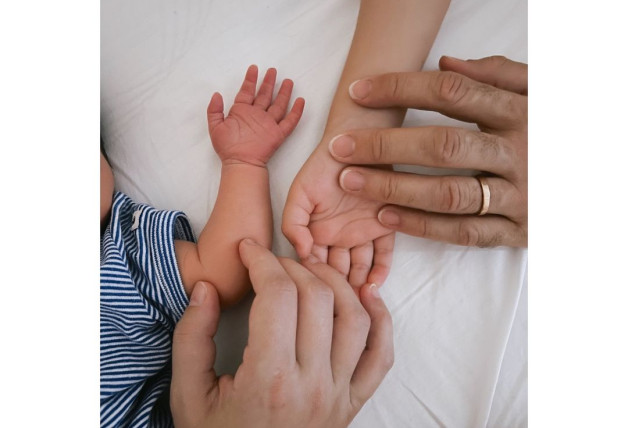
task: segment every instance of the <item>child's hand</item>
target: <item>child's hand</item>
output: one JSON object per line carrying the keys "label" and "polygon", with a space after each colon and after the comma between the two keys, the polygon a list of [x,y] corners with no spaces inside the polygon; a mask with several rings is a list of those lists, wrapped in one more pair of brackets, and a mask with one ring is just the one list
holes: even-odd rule
{"label": "child's hand", "polygon": [[294,83],[288,79],[284,80],[274,101],[272,99],[276,78],[277,69],[269,68],[256,96],[256,88],[258,72],[257,66],[251,65],[248,69],[242,86],[227,117],[223,115],[224,103],[220,93],[214,93],[207,110],[209,132],[214,148],[223,163],[245,163],[264,167],[275,151],[294,129],[301,117],[305,102],[303,98],[296,99],[290,112],[286,114]]}

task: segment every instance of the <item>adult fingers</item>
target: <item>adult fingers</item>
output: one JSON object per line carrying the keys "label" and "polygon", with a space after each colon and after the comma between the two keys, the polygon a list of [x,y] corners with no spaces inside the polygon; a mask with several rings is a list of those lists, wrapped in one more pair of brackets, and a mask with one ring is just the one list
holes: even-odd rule
{"label": "adult fingers", "polygon": [[335,137],[329,142],[329,151],[336,160],[349,164],[396,164],[419,165],[430,167],[473,169],[503,175],[515,168],[516,155],[510,144],[502,137],[482,132],[457,128],[431,127],[376,129],[355,130]]}
{"label": "adult fingers", "polygon": [[336,315],[334,322],[331,352],[331,363],[334,381],[341,385],[349,381],[366,344],[366,340],[370,326],[370,321],[369,317],[352,288],[338,271],[314,258],[310,257],[303,261],[305,266],[333,290],[334,296],[334,311]]}
{"label": "adult fingers", "polygon": [[216,333],[220,316],[219,297],[214,287],[208,283],[198,282],[192,292],[189,305],[176,327],[173,336],[171,398],[172,409],[176,420],[189,415],[201,414],[201,410],[207,405],[207,401],[211,394],[217,394],[217,378],[213,367],[215,360],[215,345],[213,338]]}
{"label": "adult fingers", "polygon": [[252,285],[256,295],[251,308],[249,319],[249,339],[247,345],[250,349],[251,354],[260,360],[270,362],[274,365],[289,364],[295,362],[295,353],[297,314],[297,289],[293,281],[275,256],[267,249],[248,239],[244,239],[239,246],[240,255],[244,266],[248,269]]}
{"label": "adult fingers", "polygon": [[467,246],[490,247],[498,246],[527,247],[527,230],[505,217],[496,215],[478,216],[456,216],[431,213],[394,206],[385,206],[380,211],[378,217],[383,224],[394,230],[415,236]]}
{"label": "adult fingers", "polygon": [[329,371],[334,314],[334,295],[332,290],[309,270],[291,259],[280,259],[280,263],[295,283],[298,291],[298,314],[296,344],[296,359],[300,366],[313,371],[320,375],[325,371]]}
{"label": "adult fingers", "polygon": [[374,283],[380,286],[384,283],[391,269],[393,258],[393,253],[395,238],[395,231],[389,234],[378,238],[374,241],[374,249],[373,266],[367,278],[367,283]]}
{"label": "adult fingers", "polygon": [[427,71],[419,72],[391,73],[368,77],[353,83],[350,87],[350,95],[356,103],[368,107],[378,108],[393,107],[403,107],[437,111],[453,118],[477,124],[481,127],[502,130],[517,129],[527,123],[527,97],[497,88],[471,79],[461,74],[447,71]]}
{"label": "adult fingers", "polygon": [[394,361],[394,353],[392,321],[389,311],[380,296],[376,285],[371,284],[363,286],[360,292],[360,297],[363,305],[371,319],[371,327],[369,332],[365,349],[355,369],[351,382],[351,400],[355,408],[360,408],[373,394],[392,366]]}
{"label": "adult fingers", "polygon": [[365,283],[373,265],[373,241],[369,241],[369,242],[353,248],[350,251],[350,268],[348,281],[352,287],[359,287]]}
{"label": "adult fingers", "polygon": [[258,69],[256,65],[251,65],[247,70],[244,81],[240,89],[235,98],[235,103],[239,103],[252,104],[255,98],[256,86],[257,85]]}
{"label": "adult fingers", "polygon": [[528,81],[527,76],[528,64],[513,61],[503,56],[492,56],[474,60],[463,60],[446,56],[442,56],[439,62],[439,68],[444,71],[452,71],[457,72],[477,81],[485,83],[496,87],[502,89],[524,95],[527,95]]}
{"label": "adult fingers", "polygon": [[[477,178],[469,176],[436,176],[386,171],[373,168],[356,167],[351,166],[344,169],[340,175],[339,182],[342,189],[351,194],[364,198],[433,212],[455,214],[476,214],[481,210],[483,196],[482,188]],[[504,215],[514,215],[513,209],[520,205],[516,203],[519,193],[516,188],[506,180],[498,177],[484,177],[490,189],[491,195],[488,213],[496,213]]]}
{"label": "adult fingers", "polygon": [[277,74],[277,70],[274,68],[269,68],[266,73],[253,104],[265,110],[270,106],[274,89]]}

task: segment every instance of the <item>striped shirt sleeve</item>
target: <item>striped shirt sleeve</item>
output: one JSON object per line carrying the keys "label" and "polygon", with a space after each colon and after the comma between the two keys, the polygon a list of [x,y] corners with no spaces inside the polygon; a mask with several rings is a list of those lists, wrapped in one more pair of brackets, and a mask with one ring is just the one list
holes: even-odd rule
{"label": "striped shirt sleeve", "polygon": [[101,427],[173,426],[167,406],[167,396],[170,379],[171,340],[174,328],[188,304],[176,261],[174,246],[174,239],[194,241],[192,230],[183,213],[175,211],[159,211],[147,205],[135,203],[123,193],[115,193],[110,223],[101,240],[100,331]]}

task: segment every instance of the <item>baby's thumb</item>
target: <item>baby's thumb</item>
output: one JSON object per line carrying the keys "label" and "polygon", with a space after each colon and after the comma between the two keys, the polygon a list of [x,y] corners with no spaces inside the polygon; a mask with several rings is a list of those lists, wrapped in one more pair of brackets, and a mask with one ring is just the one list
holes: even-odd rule
{"label": "baby's thumb", "polygon": [[173,339],[172,364],[171,403],[173,411],[177,410],[187,412],[192,412],[205,406],[208,393],[217,386],[217,378],[213,367],[215,362],[215,345],[213,338],[217,331],[220,312],[218,293],[211,284],[204,282],[195,283],[190,299],[190,303],[175,329]]}
{"label": "baby's thumb", "polygon": [[293,246],[298,254],[299,258],[304,259],[311,253],[314,241],[308,226],[310,219],[310,213],[291,200],[290,194],[284,208],[281,228],[284,235]]}

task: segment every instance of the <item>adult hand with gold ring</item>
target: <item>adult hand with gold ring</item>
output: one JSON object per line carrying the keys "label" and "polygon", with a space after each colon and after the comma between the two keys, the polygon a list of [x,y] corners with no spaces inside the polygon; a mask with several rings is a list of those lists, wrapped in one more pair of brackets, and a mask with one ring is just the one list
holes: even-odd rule
{"label": "adult hand with gold ring", "polygon": [[[401,107],[436,111],[456,119],[477,124],[478,130],[431,126],[408,128],[354,130],[333,138],[328,147],[334,159],[352,166],[345,167],[339,177],[340,185],[345,192],[367,199],[389,203],[378,212],[378,219],[384,226],[407,234],[469,246],[500,246],[527,247],[527,65],[496,56],[476,60],[460,60],[448,57],[440,58],[440,71],[392,73],[368,77],[355,82],[350,87],[351,96],[356,103],[370,108]],[[461,175],[435,176],[405,173],[360,166],[359,165],[401,164],[482,171],[477,177]]]}

